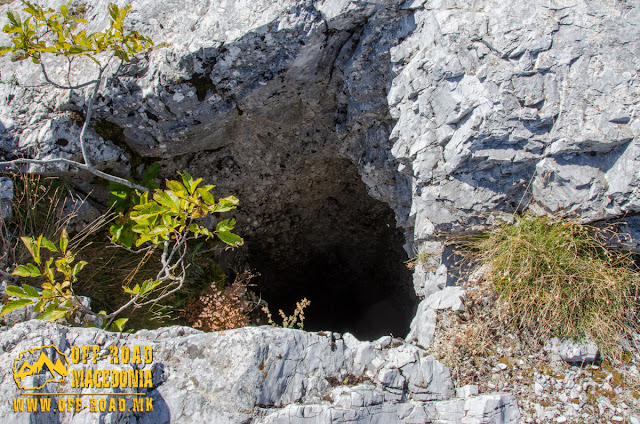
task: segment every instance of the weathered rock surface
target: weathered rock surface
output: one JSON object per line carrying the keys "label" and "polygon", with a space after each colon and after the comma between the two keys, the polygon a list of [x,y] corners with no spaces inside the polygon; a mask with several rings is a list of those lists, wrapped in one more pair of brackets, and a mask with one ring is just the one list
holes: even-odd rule
{"label": "weathered rock surface", "polygon": [[11,202],[13,198],[14,193],[14,189],[12,180],[6,177],[0,177],[0,217],[3,219],[11,219],[12,215],[12,207]]}
{"label": "weathered rock surface", "polygon": [[[340,192],[340,186],[326,183],[340,180],[346,169],[339,162],[346,158],[374,198],[388,203],[395,212],[396,224],[405,229],[408,250],[431,239],[435,231],[463,231],[471,224],[484,224],[488,212],[511,212],[526,204],[539,213],[572,213],[588,220],[617,217],[638,212],[638,107],[639,6],[635,1],[526,2],[520,8],[497,1],[329,1],[165,2],[133,1],[132,24],[171,46],[154,52],[149,60],[130,66],[122,83],[109,86],[98,105],[95,130],[90,136],[93,160],[126,175],[143,158],[162,161],[166,175],[183,168],[216,182],[223,192],[234,192],[244,203],[239,217],[243,232],[274,259],[307,255],[277,234],[287,234],[298,242],[317,217],[309,211],[323,210],[324,191]],[[65,93],[47,88],[27,88],[42,82],[38,69],[29,64],[4,61],[0,66],[3,78],[0,103],[4,151],[35,149],[36,157],[78,157],[77,126],[72,117],[84,107],[83,92]],[[86,13],[93,29],[104,25],[106,0],[94,2]],[[419,295],[429,294],[424,281],[416,283]],[[74,75],[81,78],[89,73],[88,63]],[[64,70],[59,66],[52,75],[62,78]],[[331,242],[315,241],[321,251]],[[314,241],[307,240],[307,251],[314,251]],[[336,199],[342,207],[349,199]]]}
{"label": "weathered rock surface", "polygon": [[445,310],[460,311],[464,309],[463,299],[465,295],[465,290],[460,287],[449,286],[432,294],[420,303],[417,310],[414,318],[411,324],[411,330],[407,336],[407,341],[411,342],[415,342],[419,345],[425,347],[430,346],[434,339],[436,328],[436,318],[438,310]]}
{"label": "weathered rock surface", "polygon": [[599,354],[598,346],[589,340],[580,342],[568,339],[552,338],[546,348],[550,350],[552,354],[556,355],[568,363],[591,363],[596,361]]}
{"label": "weathered rock surface", "polygon": [[[473,224],[484,224],[488,213],[511,212],[525,205],[540,213],[572,213],[590,221],[636,213],[639,207],[637,166],[640,123],[636,115],[640,90],[637,56],[640,49],[639,8],[637,2],[527,2],[518,8],[504,2],[444,1],[267,1],[200,3],[139,1],[133,2],[132,21],[135,27],[173,46],[153,52],[149,60],[130,66],[122,82],[109,87],[97,106],[95,131],[90,137],[92,159],[125,174],[143,158],[162,161],[166,175],[184,167],[243,199],[239,225],[259,252],[270,252],[266,261],[275,262],[287,257],[299,257],[303,263],[335,242],[321,238],[304,238],[342,217],[324,201],[341,190],[339,182],[353,170],[366,185],[369,195],[392,206],[397,225],[405,229],[406,249],[423,246],[438,231],[461,231]],[[0,66],[4,82],[0,98],[0,118],[4,127],[2,146],[6,151],[35,149],[36,157],[78,157],[77,126],[71,118],[84,107],[83,92],[65,93],[47,88],[26,88],[42,81],[39,70],[29,64],[4,61]],[[93,3],[86,13],[93,29],[104,25],[106,0]],[[420,296],[431,294],[437,277],[431,272],[415,284]],[[356,196],[334,198],[340,212]],[[86,77],[89,67],[81,67],[75,76]],[[52,75],[62,77],[64,70],[59,66]],[[437,243],[428,245],[432,251],[442,250]]]}
{"label": "weathered rock surface", "polygon": [[[588,221],[636,215],[640,208],[639,185],[640,1],[537,1],[519,2],[458,0],[296,1],[165,1],[135,0],[131,16],[134,27],[172,45],[127,68],[127,77],[107,88],[99,100],[89,141],[92,160],[120,175],[137,174],[145,163],[161,162],[165,177],[182,168],[217,184],[222,194],[235,193],[243,202],[237,216],[241,233],[246,236],[249,260],[264,267],[266,292],[302,295],[294,290],[303,275],[318,274],[312,288],[366,262],[371,270],[324,289],[336,290],[320,308],[331,306],[334,315],[357,307],[353,301],[364,294],[360,323],[382,326],[396,310],[399,332],[416,308],[409,284],[393,264],[404,260],[387,243],[435,255],[435,264],[416,267],[412,284],[416,294],[425,299],[450,283],[450,253],[435,238],[435,233],[460,232],[496,221],[496,216],[528,207],[537,213],[574,214]],[[0,61],[0,116],[3,152],[30,152],[36,157],[79,157],[77,139],[86,92],[67,93],[38,86],[43,80],[31,63]],[[287,420],[291,417],[352,417],[336,411],[348,404],[355,415],[379,411],[366,420],[385,420],[380,413],[420,422],[424,409],[380,402],[381,391],[356,385],[348,396],[336,391],[334,401],[324,404],[305,391],[305,407],[296,404],[263,416],[264,420]],[[376,373],[387,394],[405,384],[420,403],[430,396],[394,368]],[[107,0],[97,0],[88,7],[87,16],[93,29],[104,26]],[[280,406],[298,399],[284,389],[273,393]],[[444,409],[471,412],[459,400],[440,404]],[[76,185],[85,192],[95,187],[91,178],[76,178]],[[369,290],[369,276],[385,274],[376,291]],[[629,231],[636,246],[637,220],[630,216]],[[311,343],[310,335],[297,335],[286,343]],[[65,70],[51,62],[54,77],[63,78]],[[89,68],[82,67],[71,76],[85,78]],[[434,309],[424,302],[418,309],[426,314]]]}
{"label": "weathered rock surface", "polygon": [[[390,50],[397,72],[388,96],[392,116],[398,121],[392,134],[394,156],[404,164],[403,171],[412,177],[413,196],[411,217],[415,217],[414,240],[429,240],[436,231],[465,231],[475,224],[484,224],[488,213],[510,212],[527,205],[538,213],[574,214],[588,220],[617,217],[638,212],[637,168],[640,121],[636,118],[640,91],[637,55],[640,50],[638,2],[526,2],[517,7],[499,1],[476,2],[420,1],[414,1],[416,28],[404,42]],[[433,286],[438,283],[434,272],[423,285]]]}
{"label": "weathered rock surface", "polygon": [[[3,400],[0,404],[0,420],[4,423],[38,422],[43,423],[191,423],[195,422],[234,423],[256,422],[271,423],[326,422],[433,423],[517,423],[519,412],[513,396],[501,394],[483,395],[456,399],[448,369],[415,346],[387,338],[374,342],[358,342],[351,334],[315,333],[267,327],[250,327],[222,332],[206,333],[183,327],[170,327],[153,331],[140,331],[134,334],[111,333],[96,329],[69,328],[40,321],[30,321],[0,329],[0,361],[5,365],[0,370],[0,390]],[[86,363],[69,364],[70,374],[64,383],[49,383],[35,392],[50,393],[142,392],[153,399],[153,412],[92,412],[87,397],[84,409],[73,412],[14,412],[14,399],[23,393],[13,381],[12,366],[21,351],[51,344],[71,358],[71,347],[100,346],[99,359],[93,365],[91,353]],[[151,370],[154,388],[135,389],[73,388],[72,370],[123,370],[136,369]],[[133,352],[135,346],[147,346],[153,348],[153,362],[142,364],[110,364],[110,346],[127,347]],[[36,386],[49,376],[47,367],[21,384]],[[132,400],[127,399],[127,409],[132,408]]]}

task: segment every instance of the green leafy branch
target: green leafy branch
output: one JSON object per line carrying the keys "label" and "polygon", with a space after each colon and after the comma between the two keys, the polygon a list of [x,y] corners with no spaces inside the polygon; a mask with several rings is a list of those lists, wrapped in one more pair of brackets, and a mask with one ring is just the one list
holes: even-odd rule
{"label": "green leafy branch", "polygon": [[118,58],[123,62],[127,62],[138,53],[149,51],[153,46],[153,42],[150,37],[142,36],[138,31],[126,31],[124,27],[124,20],[131,9],[131,5],[120,9],[113,3],[109,4],[110,25],[104,32],[88,33],[83,29],[78,29],[78,23],[87,24],[87,21],[70,13],[70,2],[66,5],[61,5],[57,14],[52,8],[44,9],[37,4],[22,0],[27,17],[23,20],[20,15],[11,11],[6,14],[10,22],[3,29],[4,33],[12,34],[12,46],[0,46],[0,55],[13,51],[17,60],[31,58],[34,63],[41,64],[41,53],[51,53],[68,57],[83,55],[102,67],[102,63],[97,57],[100,53],[107,52]]}
{"label": "green leafy branch", "polygon": [[[216,186],[210,185],[200,186],[202,178],[195,179],[186,171],[181,174],[182,181],[166,180],[167,189],[155,189],[151,197],[149,192],[136,192],[132,199],[138,203],[126,214],[122,214],[109,229],[113,241],[127,248],[140,247],[147,244],[149,249],[161,245],[163,250],[161,258],[161,268],[154,280],[149,280],[131,287],[122,287],[131,297],[130,301],[109,316],[110,319],[131,305],[135,308],[159,301],[181,289],[184,283],[186,272],[185,259],[187,255],[187,242],[202,236],[209,238],[215,236],[228,245],[234,247],[241,246],[244,242],[242,238],[232,232],[235,225],[235,219],[226,219],[218,222],[214,231],[200,224],[201,219],[212,213],[223,213],[235,209],[239,201],[234,195],[216,200],[210,192]],[[163,292],[145,301],[142,296],[159,287]],[[113,192],[116,198],[124,201],[127,192]]]}
{"label": "green leafy branch", "polygon": [[[41,235],[36,239],[29,237],[22,237],[21,239],[35,263],[17,266],[11,275],[23,277],[33,277],[44,279],[39,293],[35,288],[25,284],[21,287],[15,286],[7,286],[6,293],[10,296],[18,299],[7,302],[0,312],[0,317],[19,308],[34,304],[34,311],[40,313],[38,318],[53,321],[63,318],[70,318],[73,313],[79,310],[86,313],[94,314],[80,302],[73,292],[73,284],[77,279],[77,275],[88,262],[82,261],[75,262],[75,256],[68,248],[69,238],[67,232],[63,229],[58,246],[51,241]],[[50,256],[46,260],[44,254],[47,250]]]}
{"label": "green leafy branch", "polygon": [[[73,287],[79,273],[88,262],[82,261],[75,263],[75,255],[67,249],[69,241],[67,232],[63,230],[58,246],[41,235],[36,239],[23,236],[22,241],[36,263],[16,266],[13,275],[23,277],[44,278],[40,292],[28,285],[7,287],[7,294],[14,299],[5,304],[0,312],[0,316],[34,303],[34,311],[39,313],[38,318],[53,321],[60,319],[70,319],[75,312],[101,317],[106,328],[123,328],[127,319],[114,320],[116,316],[129,307],[138,308],[148,304],[157,302],[181,289],[185,281],[186,271],[187,242],[203,236],[207,238],[215,236],[228,245],[234,247],[242,245],[244,240],[233,232],[235,221],[232,217],[218,222],[214,231],[201,224],[203,218],[212,213],[226,213],[236,208],[238,201],[236,197],[230,196],[216,200],[211,193],[214,185],[201,185],[202,179],[195,179],[186,171],[181,174],[182,181],[166,180],[166,189],[155,189],[150,198],[150,192],[136,192],[133,198],[136,203],[126,215],[122,214],[110,227],[111,240],[128,249],[135,248],[152,249],[162,245],[161,267],[154,279],[148,279],[131,287],[126,285],[122,288],[130,297],[129,301],[110,314],[93,312],[82,304],[74,294]],[[42,251],[49,251],[52,256],[45,260]],[[122,199],[122,193],[114,192],[116,199]]]}
{"label": "green leafy branch", "polygon": [[[149,192],[137,192],[133,198],[136,203],[127,215],[121,213],[119,219],[110,228],[112,239],[130,249],[134,244],[137,248],[144,243],[150,241],[155,245],[162,241],[181,240],[187,230],[196,237],[204,234],[208,238],[215,235],[224,242],[235,247],[243,244],[242,238],[232,233],[235,223],[235,219],[227,219],[219,222],[213,232],[196,222],[197,219],[203,218],[212,213],[223,213],[235,209],[238,203],[238,199],[234,195],[216,200],[210,192],[216,186],[210,185],[199,186],[202,181],[201,177],[195,180],[187,171],[181,174],[182,182],[171,180],[166,180],[167,190],[155,189],[151,197]],[[123,201],[132,194],[125,191],[112,192],[116,199],[115,204],[117,208],[118,201]]]}

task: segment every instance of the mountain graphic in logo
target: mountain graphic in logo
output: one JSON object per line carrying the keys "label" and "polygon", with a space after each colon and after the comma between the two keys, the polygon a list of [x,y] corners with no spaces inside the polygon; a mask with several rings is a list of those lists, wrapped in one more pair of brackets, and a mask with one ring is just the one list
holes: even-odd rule
{"label": "mountain graphic in logo", "polygon": [[[20,389],[25,390],[33,390],[42,388],[48,383],[58,383],[63,382],[68,373],[68,368],[69,362],[67,356],[58,350],[56,346],[52,345],[48,345],[21,352],[14,362],[13,372],[14,376],[14,380]],[[37,386],[31,387],[27,384],[23,384],[24,379],[38,374],[46,379]],[[46,350],[48,348],[55,349],[49,351],[56,358],[54,362],[50,357]],[[36,361],[32,362],[36,357]],[[33,384],[37,384],[34,380]]]}

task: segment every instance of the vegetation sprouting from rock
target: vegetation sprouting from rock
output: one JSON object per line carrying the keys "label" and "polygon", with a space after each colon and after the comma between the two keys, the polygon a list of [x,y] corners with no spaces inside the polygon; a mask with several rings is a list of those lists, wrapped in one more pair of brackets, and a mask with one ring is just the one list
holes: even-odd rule
{"label": "vegetation sprouting from rock", "polygon": [[511,323],[517,327],[529,329],[542,338],[552,335],[575,338],[591,338],[605,355],[620,353],[620,338],[630,334],[637,328],[638,296],[640,292],[640,274],[636,267],[631,253],[609,248],[607,243],[613,236],[611,229],[582,224],[575,220],[525,214],[516,218],[515,224],[504,224],[491,231],[467,239],[462,242],[467,254],[487,267],[484,276],[494,287]]}

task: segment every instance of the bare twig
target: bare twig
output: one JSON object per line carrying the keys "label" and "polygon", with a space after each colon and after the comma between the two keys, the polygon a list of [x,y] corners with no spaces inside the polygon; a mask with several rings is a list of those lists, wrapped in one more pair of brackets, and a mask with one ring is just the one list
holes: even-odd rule
{"label": "bare twig", "polygon": [[118,183],[128,187],[128,188],[135,189],[142,191],[149,191],[149,189],[143,186],[131,182],[125,179],[108,174],[79,162],[64,158],[42,159],[34,159],[21,158],[13,160],[0,162],[0,167],[12,167],[20,164],[51,165],[60,164],[60,163],[69,165],[79,169],[88,171],[95,175],[110,181]]}
{"label": "bare twig", "polygon": [[39,58],[41,69],[46,81],[50,84],[57,88],[71,90],[78,89],[89,86],[92,84],[100,83],[99,79],[90,80],[80,84],[74,85],[63,85],[56,82],[50,79],[47,73],[46,68],[43,61]]}

